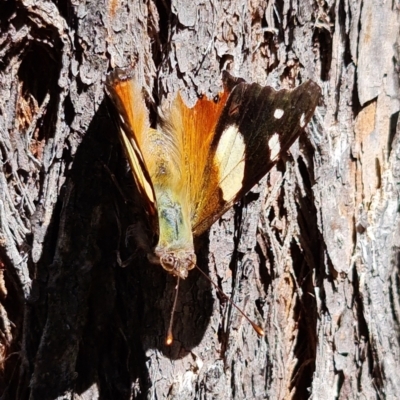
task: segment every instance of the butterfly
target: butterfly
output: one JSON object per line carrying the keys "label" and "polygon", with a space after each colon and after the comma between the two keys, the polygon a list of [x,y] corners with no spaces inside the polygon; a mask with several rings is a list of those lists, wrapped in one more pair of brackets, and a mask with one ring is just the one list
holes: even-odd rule
{"label": "butterfly", "polygon": [[318,85],[312,81],[307,81],[295,89],[275,91],[272,87],[263,87],[255,83],[249,84],[242,79],[233,77],[227,72],[223,73],[224,90],[218,97],[211,100],[206,97],[200,98],[193,108],[188,108],[178,93],[167,113],[160,118],[158,130],[150,127],[149,114],[141,88],[133,77],[133,70],[117,68],[107,76],[107,90],[118,111],[121,139],[149,220],[158,240],[149,259],[171,273],[184,279],[197,262],[192,237],[202,234],[260,180],[289,148],[312,117],[321,93]]}
{"label": "butterfly", "polygon": [[151,128],[148,110],[142,88],[135,79],[133,69],[116,69],[107,76],[106,89],[118,112],[120,136],[155,240],[148,255],[151,262],[162,266],[165,270],[179,278],[185,279],[197,263],[193,239],[203,233],[252,188],[273,166],[289,148],[310,121],[322,92],[317,84],[309,80],[293,90],[276,90],[232,76],[227,72],[222,73],[223,91],[213,100],[204,96],[198,99],[194,107],[189,108],[178,93],[168,110],[159,116],[157,129]]}

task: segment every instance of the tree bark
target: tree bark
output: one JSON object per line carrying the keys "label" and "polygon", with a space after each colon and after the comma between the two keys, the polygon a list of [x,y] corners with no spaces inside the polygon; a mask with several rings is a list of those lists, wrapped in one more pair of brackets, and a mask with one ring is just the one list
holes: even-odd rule
{"label": "tree bark", "polygon": [[[399,10],[398,3],[373,0],[328,2],[248,1],[215,2],[166,0],[90,2],[11,0],[0,3],[0,150],[0,322],[1,399],[246,399],[320,399],[397,398],[400,391],[399,304],[400,231]],[[181,285],[174,326],[175,342],[168,348],[164,343],[174,295],[175,279],[147,261],[132,237],[132,224],[139,225],[143,214],[104,92],[105,75],[112,67],[134,65],[138,77],[157,105],[180,92],[189,106],[201,95],[214,96],[220,91],[222,68],[248,80],[277,88],[292,87],[311,78],[323,89],[323,98],[306,132],[268,176],[196,242],[199,265],[240,307],[265,328],[266,336],[260,339],[248,324],[195,269]]]}

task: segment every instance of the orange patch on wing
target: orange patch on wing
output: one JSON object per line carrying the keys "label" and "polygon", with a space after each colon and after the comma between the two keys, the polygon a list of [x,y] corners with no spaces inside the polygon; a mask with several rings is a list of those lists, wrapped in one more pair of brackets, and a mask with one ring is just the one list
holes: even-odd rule
{"label": "orange patch on wing", "polygon": [[134,133],[136,139],[140,145],[143,141],[150,127],[148,110],[143,99],[142,91],[134,82],[133,80],[121,80],[113,84],[113,90],[118,97],[117,106],[120,113],[127,121],[123,121],[128,124]]}
{"label": "orange patch on wing", "polygon": [[172,106],[168,120],[169,122],[165,128],[174,139],[179,153],[182,156],[180,161],[183,187],[183,195],[187,195],[187,200],[191,207],[192,223],[192,227],[198,220],[197,209],[202,208],[200,203],[207,199],[207,195],[203,192],[205,175],[216,184],[218,183],[218,171],[214,169],[210,170],[210,174],[205,174],[206,168],[210,168],[209,163],[210,147],[214,136],[217,123],[227,100],[229,93],[225,91],[220,94],[218,101],[210,100],[205,96],[199,99],[193,108],[188,108],[181,98],[180,94],[178,94]]}

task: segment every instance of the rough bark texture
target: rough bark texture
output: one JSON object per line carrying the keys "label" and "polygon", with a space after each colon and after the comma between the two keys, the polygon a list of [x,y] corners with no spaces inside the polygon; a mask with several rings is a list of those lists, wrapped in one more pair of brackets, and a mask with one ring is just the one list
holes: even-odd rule
{"label": "rough bark texture", "polygon": [[[396,2],[364,1],[201,1],[169,0],[121,1],[8,1],[0,3],[0,297],[1,399],[256,399],[318,399],[399,398],[400,245],[399,199],[400,187],[399,60],[399,7]],[[131,225],[141,219],[134,187],[104,95],[104,75],[113,66],[135,65],[138,76],[157,102],[181,90],[188,104],[193,104],[199,94],[214,95],[221,89],[220,71],[225,68],[247,80],[285,88],[313,78],[323,88],[323,99],[306,133],[264,181],[197,242],[199,264],[251,318],[261,322],[267,334],[262,340],[233,308],[194,270],[182,286],[174,325],[175,341],[170,348],[163,345],[174,293],[174,280],[158,267],[149,264],[129,234]]]}

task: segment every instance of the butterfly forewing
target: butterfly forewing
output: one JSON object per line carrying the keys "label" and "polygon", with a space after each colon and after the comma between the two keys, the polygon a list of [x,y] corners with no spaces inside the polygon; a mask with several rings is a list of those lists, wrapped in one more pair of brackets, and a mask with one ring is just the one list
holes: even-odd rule
{"label": "butterfly forewing", "polygon": [[[311,81],[307,82],[295,89],[276,91],[269,87],[263,87],[257,84],[247,84],[242,82],[235,86],[227,101],[217,125],[211,146],[202,190],[204,194],[204,201],[200,202],[192,221],[193,230],[195,235],[199,235],[206,230],[225,212],[260,180],[271,168],[285,151],[289,148],[312,117],[320,96],[320,87]],[[209,180],[208,175],[214,178]],[[217,174],[219,179],[214,179]]]}
{"label": "butterfly forewing", "polygon": [[154,189],[148,170],[143,153],[144,143],[151,130],[149,121],[148,110],[145,104],[141,90],[129,73],[122,69],[117,69],[107,76],[107,91],[117,108],[119,116],[118,122],[120,133],[120,137],[122,142],[140,194],[142,198],[142,202],[151,221],[152,229],[157,229],[157,212]]}

